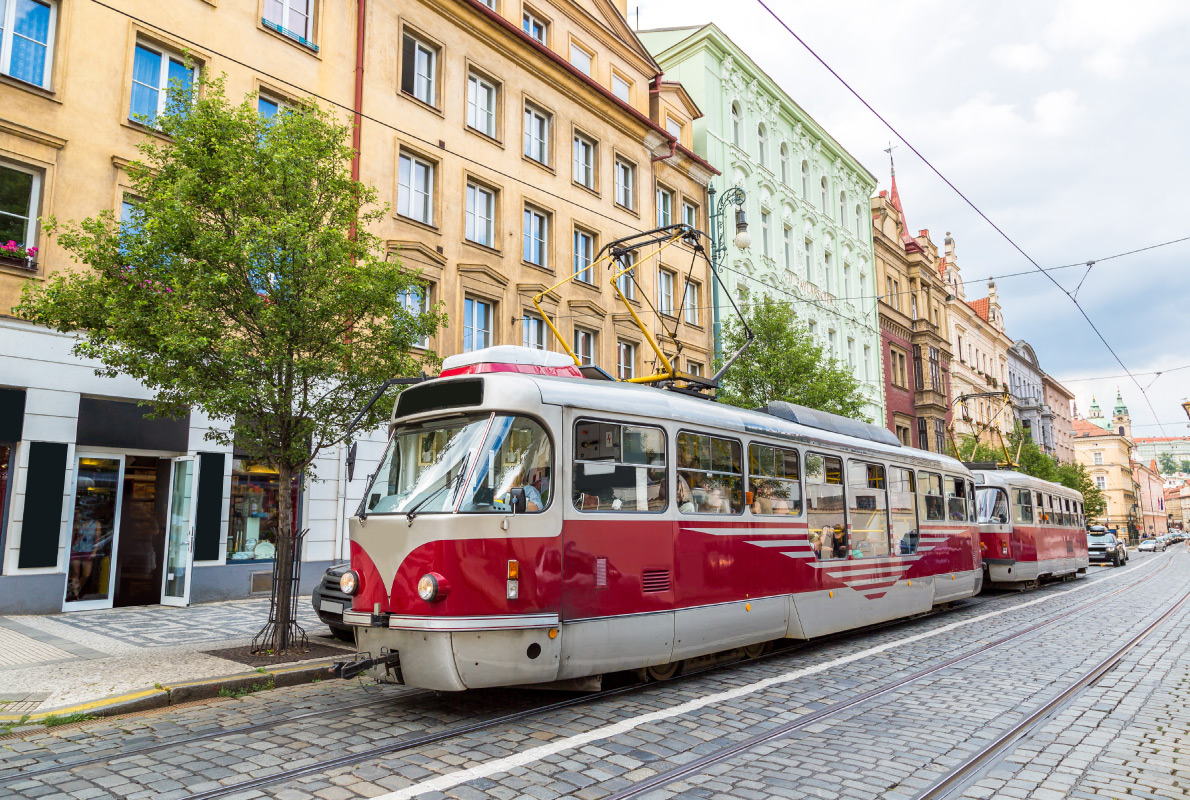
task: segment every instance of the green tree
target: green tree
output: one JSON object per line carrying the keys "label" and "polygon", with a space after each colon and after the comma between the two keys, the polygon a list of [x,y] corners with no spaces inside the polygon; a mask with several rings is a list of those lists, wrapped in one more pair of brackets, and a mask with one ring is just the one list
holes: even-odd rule
{"label": "green tree", "polygon": [[[767,296],[747,307],[744,317],[755,338],[724,376],[718,394],[719,401],[745,408],[759,408],[771,401],[785,401],[853,418],[870,421],[864,412],[866,404],[858,381],[846,366],[826,354],[797,315],[789,302],[777,301]],[[738,319],[731,319],[723,329],[723,352],[733,354],[746,340],[745,328]]]}
{"label": "green tree", "polygon": [[1162,474],[1171,474],[1178,471],[1179,465],[1170,452],[1160,452],[1157,458],[1159,469]]}
{"label": "green tree", "polygon": [[1080,492],[1083,496],[1084,514],[1087,520],[1095,519],[1101,516],[1106,509],[1106,499],[1103,491],[1096,486],[1087,471],[1085,465],[1078,462],[1058,465],[1056,469],[1056,481],[1062,485]]}
{"label": "green tree", "polygon": [[1180,471],[1184,473],[1190,473],[1190,460],[1182,459],[1180,462]]}
{"label": "green tree", "polygon": [[[385,256],[381,240],[367,229],[387,212],[376,204],[377,191],[350,178],[349,126],[312,103],[264,119],[253,95],[236,105],[225,96],[223,79],[203,79],[192,96],[175,82],[168,109],[153,122],[163,136],[147,136],[139,148],[141,159],[127,167],[137,206],[130,223],[122,224],[110,210],[76,223],[48,219],[45,228],[74,259],[92,269],[60,272],[43,284],[27,284],[16,314],[61,331],[81,331],[75,354],[101,362],[100,375],[130,374],[155,392],[155,413],[177,416],[198,407],[227,426],[207,435],[224,446],[236,442],[250,458],[273,466],[284,488],[295,476],[310,480],[318,454],[344,439],[346,426],[383,380],[435,366],[410,354],[411,343],[434,332],[444,319],[437,309],[422,315],[407,313],[398,297],[417,288],[418,276]],[[280,614],[272,647],[279,651],[288,648],[289,582],[273,587]],[[279,491],[279,531],[289,533],[294,512],[290,491]],[[299,557],[288,535],[280,535],[275,557],[291,570]],[[362,424],[379,425],[391,411],[391,402],[377,404]]]}
{"label": "green tree", "polygon": [[965,461],[988,461],[1003,464],[1006,460],[1004,445],[1007,449],[1007,460],[1013,462],[1013,468],[1028,475],[1055,482],[1057,478],[1057,465],[1054,459],[1042,451],[1032,440],[1031,436],[1027,430],[1018,425],[1007,436],[1002,447],[999,438],[985,433],[977,440],[972,436],[963,436],[958,443],[958,452],[951,446],[951,455]]}

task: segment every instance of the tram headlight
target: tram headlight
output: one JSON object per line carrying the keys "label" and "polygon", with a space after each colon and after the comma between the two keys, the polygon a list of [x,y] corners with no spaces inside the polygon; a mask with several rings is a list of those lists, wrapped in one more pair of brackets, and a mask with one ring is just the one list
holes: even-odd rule
{"label": "tram headlight", "polygon": [[422,576],[418,583],[417,588],[418,595],[423,601],[430,602],[435,602],[445,598],[449,593],[449,587],[444,577],[440,574],[431,572]]}
{"label": "tram headlight", "polygon": [[347,570],[341,577],[339,582],[341,591],[350,596],[354,596],[359,589],[360,583],[358,574],[353,570]]}

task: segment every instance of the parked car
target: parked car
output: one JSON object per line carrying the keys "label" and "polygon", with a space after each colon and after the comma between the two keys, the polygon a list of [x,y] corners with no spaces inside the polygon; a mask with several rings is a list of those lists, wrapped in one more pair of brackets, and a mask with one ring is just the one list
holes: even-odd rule
{"label": "parked car", "polygon": [[1128,558],[1127,548],[1122,539],[1118,538],[1115,533],[1101,526],[1092,526],[1088,531],[1088,549],[1089,561],[1093,563],[1097,562],[1110,563],[1117,567],[1127,562]]}
{"label": "parked car", "polygon": [[312,592],[312,605],[320,620],[327,624],[335,637],[344,641],[354,641],[354,628],[343,623],[343,611],[351,606],[351,598],[340,589],[340,578],[350,567],[349,562],[331,566],[326,570],[320,583]]}
{"label": "parked car", "polygon": [[1138,547],[1138,551],[1147,552],[1165,551],[1166,545],[1157,539],[1153,538],[1149,538],[1142,541]]}

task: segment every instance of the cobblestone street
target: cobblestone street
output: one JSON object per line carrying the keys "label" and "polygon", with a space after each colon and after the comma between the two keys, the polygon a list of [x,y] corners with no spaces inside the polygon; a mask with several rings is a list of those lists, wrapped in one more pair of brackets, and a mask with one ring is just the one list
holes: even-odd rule
{"label": "cobblestone street", "polygon": [[[776,652],[761,660],[724,665],[671,681],[590,696],[511,690],[442,694],[356,681],[324,682],[0,739],[0,793],[7,797],[146,798],[220,797],[346,800],[353,797],[426,798],[597,798],[636,796],[659,798],[915,797],[1059,692],[1190,591],[1190,557],[1180,548],[1175,552],[1138,557],[1127,569],[1093,568],[1087,578],[1023,593],[988,593],[946,612]],[[1190,727],[1188,615],[1179,612],[1159,625],[1109,673],[1071,697],[951,795],[967,797],[1185,797],[1190,770],[1179,765]],[[725,748],[816,713],[815,721],[719,759]],[[942,664],[942,669],[836,712],[836,705]],[[705,756],[712,762],[670,780],[669,773]],[[1010,634],[1012,642],[987,647]]]}

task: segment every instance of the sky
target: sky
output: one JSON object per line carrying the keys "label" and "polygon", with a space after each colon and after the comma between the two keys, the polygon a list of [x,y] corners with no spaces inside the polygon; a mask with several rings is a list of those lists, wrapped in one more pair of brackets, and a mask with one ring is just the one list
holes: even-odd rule
{"label": "sky", "polygon": [[[1190,3],[1183,0],[1070,0],[957,3],[952,0],[817,0],[768,0],[769,7],[1042,268],[1076,264],[1190,236],[1190,217],[1181,201],[1190,178],[1190,48]],[[1052,275],[1076,299],[1146,392],[1152,408],[1070,299],[1035,268],[903,144],[754,0],[629,0],[629,20],[643,29],[715,23],[879,180],[878,191],[889,186],[888,145],[893,139],[898,188],[911,230],[927,228],[940,248],[947,230],[953,235],[968,300],[987,295],[986,278],[1027,271],[1033,274],[996,280],[1008,334],[1033,344],[1043,368],[1075,393],[1078,411],[1085,415],[1093,395],[1110,410],[1119,388],[1131,414],[1135,436],[1190,436],[1190,424],[1179,403],[1190,396],[1190,241],[1086,266],[1056,270]]]}

